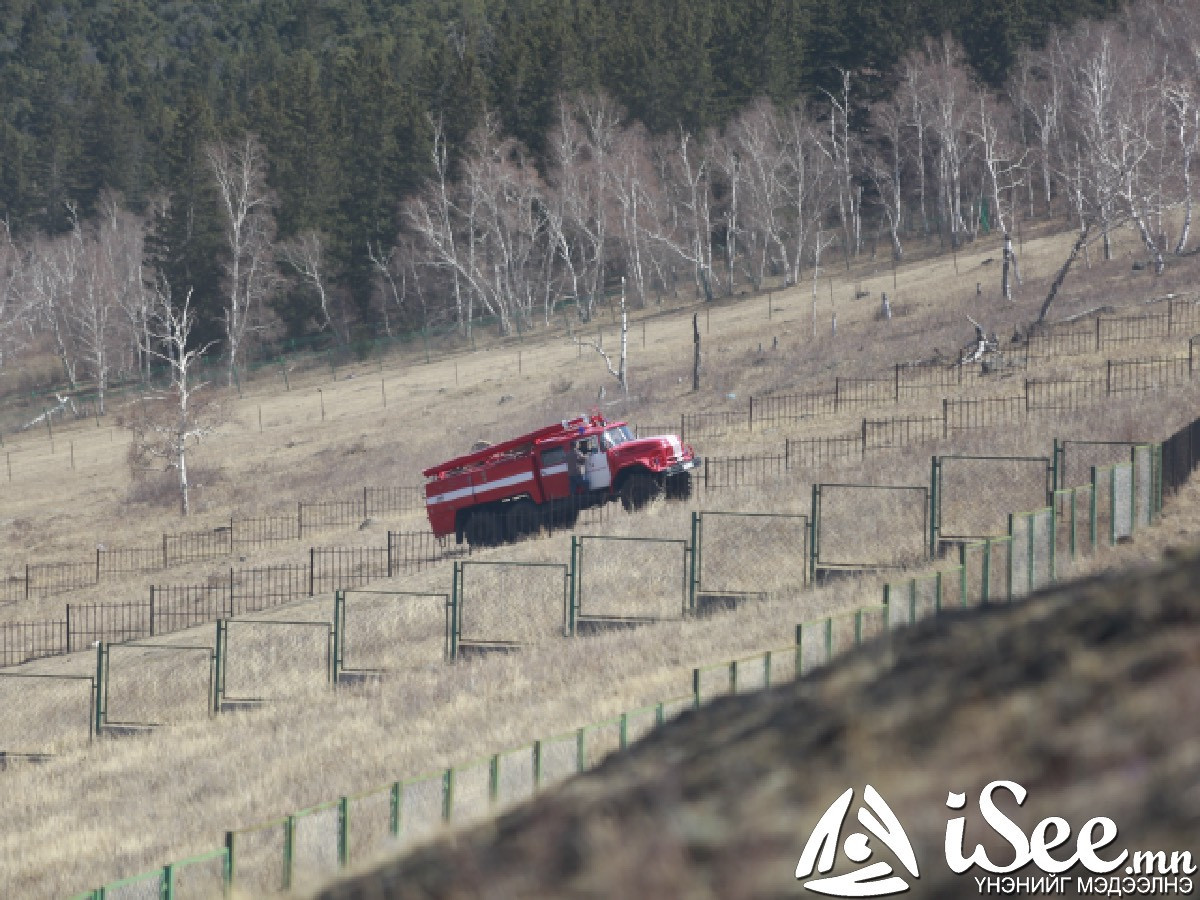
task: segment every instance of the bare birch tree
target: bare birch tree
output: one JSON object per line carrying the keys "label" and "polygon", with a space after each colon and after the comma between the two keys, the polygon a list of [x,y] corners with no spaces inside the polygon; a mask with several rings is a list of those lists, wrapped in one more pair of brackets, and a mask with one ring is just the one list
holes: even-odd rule
{"label": "bare birch tree", "polygon": [[274,231],[271,196],[266,185],[267,167],[265,151],[254,135],[246,134],[234,142],[209,144],[205,150],[208,163],[216,182],[225,218],[224,224],[225,236],[230,252],[227,266],[226,300],[223,316],[228,358],[228,384],[232,385],[245,337],[274,283],[272,240]]}
{"label": "bare birch tree", "polygon": [[192,293],[190,289],[182,302],[173,300],[169,284],[163,282],[156,288],[153,315],[151,355],[167,364],[170,380],[169,390],[154,399],[152,410],[133,423],[134,439],[130,447],[130,461],[134,468],[143,468],[149,460],[158,458],[176,472],[181,515],[190,516],[192,486],[189,480],[189,448],[216,429],[220,410],[214,398],[203,393],[206,384],[195,382],[194,368],[215,342],[195,347],[190,337],[195,323],[195,313],[191,306]]}
{"label": "bare birch tree", "polygon": [[310,229],[300,233],[294,238],[279,245],[278,250],[283,260],[293,269],[297,276],[315,292],[322,317],[322,329],[328,328],[334,335],[338,342],[344,344],[348,338],[344,317],[340,313],[335,317],[331,311],[332,300],[327,280],[325,253],[326,238],[318,231]]}

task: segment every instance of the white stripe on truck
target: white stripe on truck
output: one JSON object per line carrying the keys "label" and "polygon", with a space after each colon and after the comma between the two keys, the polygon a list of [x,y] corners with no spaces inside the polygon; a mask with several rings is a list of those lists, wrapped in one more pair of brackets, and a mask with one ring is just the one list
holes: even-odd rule
{"label": "white stripe on truck", "polygon": [[426,505],[430,506],[490,491],[523,483],[533,479],[533,472],[526,472],[488,482],[448,491],[435,495],[426,497]]}

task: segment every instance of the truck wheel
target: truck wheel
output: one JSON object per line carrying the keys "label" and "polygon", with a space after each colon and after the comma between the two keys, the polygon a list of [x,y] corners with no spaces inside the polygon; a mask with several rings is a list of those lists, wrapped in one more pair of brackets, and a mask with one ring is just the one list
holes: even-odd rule
{"label": "truck wheel", "polygon": [[620,495],[623,508],[627,511],[640,509],[661,494],[661,488],[657,481],[649,475],[633,474],[622,485],[620,489]]}
{"label": "truck wheel", "polygon": [[540,520],[539,512],[535,504],[527,500],[523,500],[510,504],[506,514],[506,535],[508,540],[513,541],[523,536],[537,532]]}
{"label": "truck wheel", "polygon": [[667,479],[665,492],[668,499],[679,500],[688,500],[692,495],[692,481],[689,473],[685,472],[680,474],[674,475]]}
{"label": "truck wheel", "polygon": [[494,513],[486,511],[480,511],[473,514],[468,520],[465,531],[468,542],[474,547],[486,547],[495,546],[501,543],[502,537],[499,519]]}

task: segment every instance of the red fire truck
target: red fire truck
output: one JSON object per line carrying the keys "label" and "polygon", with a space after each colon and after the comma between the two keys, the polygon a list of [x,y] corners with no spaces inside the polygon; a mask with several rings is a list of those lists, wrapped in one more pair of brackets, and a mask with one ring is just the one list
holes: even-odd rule
{"label": "red fire truck", "polygon": [[[691,472],[699,462],[692,449],[673,434],[637,439],[625,422],[608,422],[600,415],[590,415],[567,420],[498,444],[491,445],[425,470],[427,512],[433,532],[440,537],[453,534],[459,544],[465,539],[473,546],[489,546],[512,540],[546,526],[571,527],[582,509],[619,499],[627,510],[637,509],[656,497],[687,498],[691,491]],[[568,455],[581,451],[584,458],[582,476],[574,481],[569,477]]]}

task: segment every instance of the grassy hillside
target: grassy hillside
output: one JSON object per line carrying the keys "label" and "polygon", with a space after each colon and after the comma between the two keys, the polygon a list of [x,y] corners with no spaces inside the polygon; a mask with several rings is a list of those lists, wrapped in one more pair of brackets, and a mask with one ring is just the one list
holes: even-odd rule
{"label": "grassy hillside", "polygon": [[[278,699],[264,708],[207,719],[194,671],[166,654],[147,652],[127,669],[118,690],[127,713],[153,711],[171,724],[150,734],[83,747],[64,741],[55,760],[5,771],[1,811],[13,825],[3,843],[0,881],[21,896],[55,896],[219,844],[222,832],[408,774],[421,772],[605,716],[625,706],[687,691],[691,667],[784,642],[796,623],[879,596],[877,581],[844,581],[819,591],[806,589],[777,546],[771,559],[753,559],[755,568],[775,567],[769,600],[734,613],[568,642],[545,635],[519,654],[446,667],[440,660],[441,611],[436,605],[376,619],[378,641],[361,646],[395,670],[381,680],[333,694],[287,654],[312,653],[298,638],[259,640],[260,655],[237,674]],[[287,391],[276,374],[243,386],[243,398],[229,397],[230,422],[201,447],[197,462],[215,476],[205,480],[203,515],[183,527],[168,500],[162,508],[135,493],[117,432],[86,423],[56,434],[53,455],[46,435],[29,435],[13,448],[14,481],[1,483],[6,546],[16,559],[87,554],[96,546],[152,543],[165,529],[219,525],[232,512],[294,508],[295,500],[358,491],[365,484],[414,483],[421,467],[461,451],[477,438],[497,439],[590,406],[608,375],[560,333],[535,339],[482,343],[476,352],[431,359],[414,352],[378,369],[293,371]],[[973,332],[965,312],[1002,334],[1032,315],[1069,239],[1050,234],[1025,241],[1026,280],[1020,300],[1008,307],[974,289],[992,270],[995,246],[904,265],[895,276],[883,264],[837,273],[831,281],[839,327],[832,335],[826,281],[821,281],[815,338],[810,287],[764,296],[659,312],[631,330],[632,401],[605,410],[641,422],[670,423],[682,412],[719,409],[750,392],[807,389],[837,376],[866,375],[961,345]],[[799,481],[682,504],[659,504],[640,516],[617,515],[603,533],[685,536],[691,508],[804,510],[810,480],[873,480],[877,483],[924,483],[933,445],[805,472]],[[1162,405],[1144,396],[1062,417],[1031,420],[1029,428],[973,432],[944,450],[1045,452],[1052,436],[1154,439],[1196,416],[1196,389],[1185,389]],[[1187,286],[1195,262],[1189,259],[1158,281],[1117,261],[1082,271],[1063,301],[1062,316],[1104,304],[1133,303]],[[53,739],[83,702],[77,697],[6,687],[5,734]],[[701,454],[735,452],[853,423],[847,419],[698,443]],[[478,559],[562,560],[565,536],[482,553]],[[699,311],[706,356],[703,391],[690,393],[691,314]],[[450,575],[446,566],[380,587],[446,592]],[[26,671],[86,674],[94,670],[94,654],[31,663]],[[272,612],[267,618],[329,619],[330,596]],[[146,579],[129,578],[83,596],[109,600],[144,596]],[[35,618],[62,608],[62,597],[0,609],[7,620]],[[646,573],[615,557],[603,577],[629,584]],[[375,540],[384,527],[420,527],[413,516],[373,524],[351,540]],[[889,289],[899,314],[889,323],[875,320],[879,290]],[[186,581],[229,572],[224,566],[194,566],[170,575]],[[1000,527],[1006,510],[989,492],[978,499]],[[1092,359],[1048,360],[1043,371],[1061,373]],[[211,641],[212,626],[171,637],[179,642]],[[257,553],[248,562],[287,561],[289,550]],[[1170,535],[1185,541],[1191,520],[1183,520]],[[70,470],[63,443],[73,442],[77,468]],[[497,604],[492,616],[514,618],[511,609]],[[973,390],[1003,390],[1008,378]],[[1138,345],[1138,355],[1168,350]],[[872,296],[853,299],[855,286]]]}

